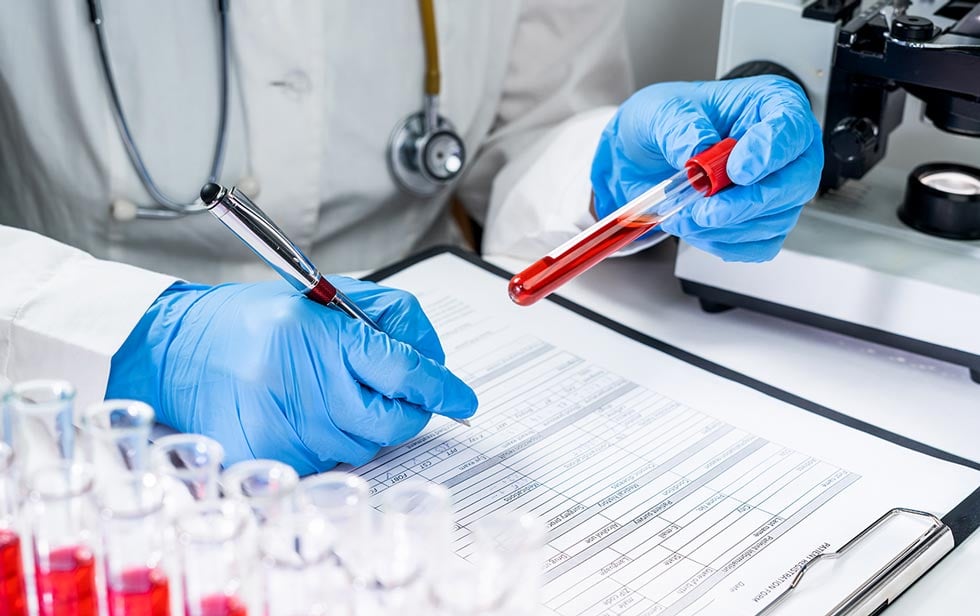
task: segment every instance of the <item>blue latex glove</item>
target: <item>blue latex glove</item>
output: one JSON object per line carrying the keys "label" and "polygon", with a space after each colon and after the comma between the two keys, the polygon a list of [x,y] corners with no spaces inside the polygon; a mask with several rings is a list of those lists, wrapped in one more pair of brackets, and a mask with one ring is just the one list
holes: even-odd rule
{"label": "blue latex glove", "polygon": [[730,155],[726,170],[734,185],[710,198],[702,198],[661,225],[662,230],[726,260],[758,262],[774,258],[805,205],[817,192],[823,161],[821,130],[800,87],[788,79],[774,76],[761,76],[726,81],[658,84],[640,90],[622,105],[602,134],[591,171],[596,213],[601,218],[683,168],[688,159],[729,136],[740,140]]}
{"label": "blue latex glove", "polygon": [[325,470],[340,462],[363,464],[375,455],[380,447],[400,443],[417,434],[435,413],[457,418],[471,417],[477,409],[477,398],[472,390],[443,366],[445,356],[437,336],[413,295],[348,278],[330,277],[330,281],[369,314],[387,333],[378,332],[359,321],[307,299],[283,282],[206,286],[177,283],[157,299],[113,358],[106,397],[144,400],[156,409],[158,421],[182,431],[204,434],[218,440],[226,449],[226,464],[250,458],[271,458],[290,464],[302,475]]}

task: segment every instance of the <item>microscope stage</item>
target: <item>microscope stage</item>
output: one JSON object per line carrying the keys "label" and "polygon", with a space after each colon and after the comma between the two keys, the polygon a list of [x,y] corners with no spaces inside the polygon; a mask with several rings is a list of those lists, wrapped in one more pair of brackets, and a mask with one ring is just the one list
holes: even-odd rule
{"label": "microscope stage", "polygon": [[787,240],[786,249],[854,264],[887,274],[916,280],[974,294],[980,295],[980,241],[950,240],[926,234],[905,225],[896,214],[904,195],[906,172],[880,166],[874,169],[861,181],[851,181],[839,190],[821,197],[808,204],[797,228]]}
{"label": "microscope stage", "polygon": [[842,190],[809,203],[776,259],[762,264],[728,263],[682,243],[674,270],[686,293],[698,296],[706,308],[743,307],[890,345],[970,367],[975,378],[980,380],[980,328],[975,317],[980,313],[980,241],[955,241],[930,236],[905,226],[896,216],[904,191],[906,173],[879,166],[860,181],[849,182]]}

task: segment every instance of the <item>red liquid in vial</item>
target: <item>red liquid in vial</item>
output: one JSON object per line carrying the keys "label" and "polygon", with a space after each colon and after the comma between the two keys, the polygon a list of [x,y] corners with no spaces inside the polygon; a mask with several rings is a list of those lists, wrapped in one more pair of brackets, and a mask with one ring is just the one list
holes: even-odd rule
{"label": "red liquid in vial", "polygon": [[25,582],[21,549],[21,543],[18,535],[10,530],[0,529],[0,616],[28,616]]}
{"label": "red liquid in vial", "polygon": [[192,609],[188,606],[186,610],[186,616],[247,616],[247,610],[244,604],[237,597],[226,595],[217,594],[204,597],[199,603],[196,609]]}
{"label": "red liquid in vial", "polygon": [[522,306],[528,306],[547,296],[559,287],[654,228],[661,219],[644,218],[628,215],[610,221],[606,224],[578,242],[564,249],[557,255],[548,255],[535,262],[511,279],[508,290],[511,300]]}
{"label": "red liquid in vial", "polygon": [[91,550],[82,546],[71,546],[53,550],[45,563],[35,555],[36,583],[40,616],[98,616],[97,601],[95,560]]}
{"label": "red liquid in vial", "polygon": [[166,575],[158,569],[148,568],[136,568],[123,572],[121,578],[110,583],[108,589],[109,616],[169,616],[170,612],[169,584]]}

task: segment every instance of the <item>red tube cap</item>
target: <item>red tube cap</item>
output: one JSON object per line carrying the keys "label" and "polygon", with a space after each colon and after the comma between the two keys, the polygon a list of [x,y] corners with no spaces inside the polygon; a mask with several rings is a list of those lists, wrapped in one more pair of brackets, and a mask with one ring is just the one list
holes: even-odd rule
{"label": "red tube cap", "polygon": [[685,165],[689,178],[693,178],[698,172],[704,174],[698,179],[693,181],[694,187],[708,196],[713,195],[730,185],[732,182],[727,173],[727,163],[730,153],[738,141],[733,138],[726,138],[703,152],[690,158]]}

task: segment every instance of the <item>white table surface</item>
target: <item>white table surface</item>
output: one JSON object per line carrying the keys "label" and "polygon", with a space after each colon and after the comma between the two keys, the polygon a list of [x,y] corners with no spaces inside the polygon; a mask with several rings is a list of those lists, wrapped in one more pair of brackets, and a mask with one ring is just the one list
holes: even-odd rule
{"label": "white table surface", "polygon": [[[740,309],[712,315],[702,312],[696,299],[683,294],[673,274],[675,242],[669,241],[638,255],[606,261],[563,288],[559,293],[595,311],[663,341],[830,408],[972,460],[980,460],[980,386],[970,381],[966,368]],[[885,612],[890,616],[975,614],[980,573],[980,531],[967,540]],[[490,259],[510,272],[522,269],[524,263],[506,259]]]}

